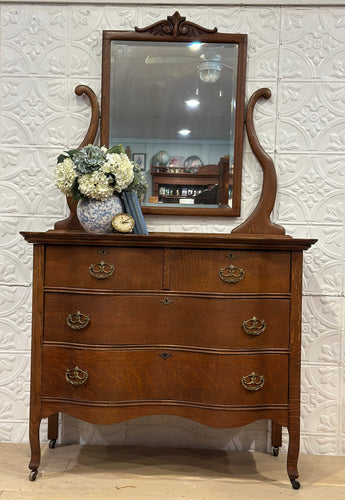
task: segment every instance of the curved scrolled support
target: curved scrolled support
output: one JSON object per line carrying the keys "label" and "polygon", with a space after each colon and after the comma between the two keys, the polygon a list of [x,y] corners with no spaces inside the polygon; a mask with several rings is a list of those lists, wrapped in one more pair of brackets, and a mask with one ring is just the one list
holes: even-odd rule
{"label": "curved scrolled support", "polygon": [[67,204],[70,211],[69,216],[65,219],[58,221],[54,224],[54,230],[75,230],[84,231],[80,223],[76,213],[78,201],[73,201],[70,196],[66,196]]}
{"label": "curved scrolled support", "polygon": [[84,139],[80,145],[79,144],[78,150],[85,146],[94,142],[97,133],[100,115],[99,109],[99,105],[97,97],[93,90],[89,87],[85,85],[78,85],[75,89],[75,94],[81,96],[79,95],[86,94],[90,100],[91,108],[91,118],[89,127],[86,135]]}
{"label": "curved scrolled support", "polygon": [[[85,85],[78,85],[75,89],[76,95],[86,94],[90,100],[91,106],[91,118],[88,130],[84,139],[77,149],[80,149],[85,146],[94,142],[97,133],[100,115],[97,96],[91,88]],[[55,230],[83,230],[77,217],[76,211],[77,205],[77,201],[73,201],[69,196],[66,196],[67,202],[70,211],[70,215],[66,219],[56,222],[54,226]]]}
{"label": "curved scrolled support", "polygon": [[262,97],[268,100],[271,96],[271,91],[267,88],[263,88],[256,91],[251,97],[248,103],[246,115],[246,129],[250,145],[263,170],[263,183],[261,195],[258,204],[250,216],[239,226],[232,231],[232,233],[241,234],[269,234],[281,235],[285,234],[285,229],[281,226],[271,222],[270,217],[275,203],[277,187],[277,179],[274,164],[270,156],[264,150],[260,144],[256,134],[253,119],[253,114],[256,103]]}

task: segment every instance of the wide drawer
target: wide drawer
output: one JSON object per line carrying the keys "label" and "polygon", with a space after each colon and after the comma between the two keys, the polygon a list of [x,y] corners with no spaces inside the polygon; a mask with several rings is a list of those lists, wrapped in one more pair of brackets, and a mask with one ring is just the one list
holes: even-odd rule
{"label": "wide drawer", "polygon": [[110,247],[104,248],[88,246],[53,246],[47,245],[46,253],[45,286],[100,289],[162,289],[163,252],[161,249],[121,248],[114,248]]}
{"label": "wide drawer", "polygon": [[290,252],[278,251],[242,251],[177,249],[171,251],[171,269],[170,290],[188,291],[192,290],[205,292],[209,291],[225,293],[290,293]]}
{"label": "wide drawer", "polygon": [[62,293],[45,293],[44,340],[84,344],[181,345],[221,348],[289,348],[289,299],[251,299],[186,296],[163,294],[151,295],[133,294],[121,295]]}
{"label": "wide drawer", "polygon": [[226,355],[170,350],[166,352],[161,350],[96,350],[44,347],[43,355],[42,396],[93,402],[136,402],[168,401],[240,406],[284,404],[288,403],[288,355],[267,354],[257,355]]}

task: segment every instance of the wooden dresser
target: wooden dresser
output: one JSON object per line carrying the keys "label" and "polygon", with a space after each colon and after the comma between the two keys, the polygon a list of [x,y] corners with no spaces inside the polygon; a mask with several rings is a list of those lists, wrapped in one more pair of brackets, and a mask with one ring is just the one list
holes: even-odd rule
{"label": "wooden dresser", "polygon": [[258,419],[271,419],[277,427],[286,426],[289,431],[288,474],[294,488],[299,488],[297,466],[299,439],[301,286],[303,253],[314,241],[275,236],[157,233],[146,236],[116,234],[103,236],[70,231],[54,231],[42,233],[21,233],[34,247],[33,318],[30,432],[31,455],[31,479],[35,479],[40,461],[39,427],[42,418],[50,417],[50,439],[57,439],[56,415],[61,412],[95,424],[109,424],[146,415],[170,414],[192,419],[212,427],[227,428],[244,425]]}

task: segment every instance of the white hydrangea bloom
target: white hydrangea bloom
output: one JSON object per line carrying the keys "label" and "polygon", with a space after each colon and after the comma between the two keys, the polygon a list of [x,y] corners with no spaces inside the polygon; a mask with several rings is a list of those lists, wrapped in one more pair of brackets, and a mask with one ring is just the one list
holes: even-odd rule
{"label": "white hydrangea bloom", "polygon": [[104,200],[112,196],[114,190],[113,186],[109,186],[109,182],[107,176],[99,170],[84,175],[78,179],[79,191],[86,197],[100,200]]}
{"label": "white hydrangea bloom", "polygon": [[63,193],[68,194],[77,176],[74,168],[74,164],[71,158],[67,157],[63,162],[57,164],[55,171],[55,181],[56,185]]}
{"label": "white hydrangea bloom", "polygon": [[114,175],[116,182],[114,190],[118,192],[121,192],[129,186],[133,180],[134,177],[133,166],[126,154],[110,153],[112,154],[107,154],[106,158],[107,160],[99,170],[105,173],[109,173]]}

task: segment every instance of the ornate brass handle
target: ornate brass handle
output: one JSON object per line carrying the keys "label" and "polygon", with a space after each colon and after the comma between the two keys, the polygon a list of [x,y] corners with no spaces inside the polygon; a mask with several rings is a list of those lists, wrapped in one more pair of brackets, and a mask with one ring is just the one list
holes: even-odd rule
{"label": "ornate brass handle", "polygon": [[248,334],[253,336],[257,336],[261,334],[265,331],[266,328],[266,324],[264,320],[260,320],[255,317],[255,316],[250,319],[246,320],[242,322],[242,327],[244,331]]}
{"label": "ornate brass handle", "polygon": [[231,265],[219,270],[219,276],[224,282],[229,283],[236,283],[240,281],[244,278],[245,274],[245,271],[241,268],[239,268],[231,264]]}
{"label": "ornate brass handle", "polygon": [[87,381],[88,377],[88,372],[80,369],[76,366],[74,368],[69,370],[67,368],[65,376],[67,381],[67,382],[71,384],[72,385],[81,385],[85,383]]}
{"label": "ornate brass handle", "polygon": [[264,386],[265,380],[263,375],[259,375],[254,372],[252,372],[252,373],[246,376],[242,376],[241,381],[242,384],[245,389],[249,391],[256,391],[260,389]]}
{"label": "ornate brass handle", "polygon": [[114,265],[105,263],[102,259],[99,263],[90,265],[89,270],[90,275],[98,279],[106,279],[113,275],[114,271]]}
{"label": "ornate brass handle", "polygon": [[89,316],[85,315],[79,311],[75,312],[77,313],[69,314],[66,319],[67,325],[71,328],[75,330],[77,330],[85,328],[88,324],[90,320]]}

